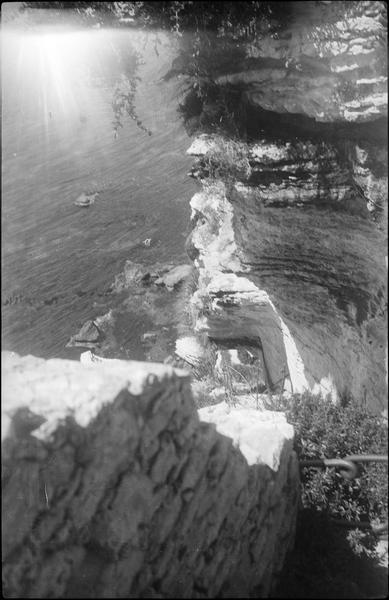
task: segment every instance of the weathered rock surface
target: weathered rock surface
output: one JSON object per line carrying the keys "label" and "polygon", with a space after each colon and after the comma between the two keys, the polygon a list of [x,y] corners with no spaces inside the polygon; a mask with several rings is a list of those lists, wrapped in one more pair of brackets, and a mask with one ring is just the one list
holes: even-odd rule
{"label": "weathered rock surface", "polygon": [[155,284],[160,286],[164,286],[168,289],[171,290],[183,281],[192,272],[192,266],[187,264],[178,265],[174,265],[170,263],[155,263],[151,269],[144,265],[127,260],[122,273],[116,276],[113,286],[114,291],[120,292],[126,289],[132,289],[137,286],[147,286],[151,284]]}
{"label": "weathered rock surface", "polygon": [[191,274],[193,267],[187,264],[182,265],[178,265],[169,270],[167,273],[158,278],[155,282],[158,285],[165,285],[167,289],[171,290],[179,284],[184,280]]}
{"label": "weathered rock surface", "polygon": [[301,114],[323,122],[344,121],[357,123],[369,121],[387,114],[386,19],[386,6],[384,2],[372,1],[353,1],[341,4],[337,2],[324,3],[307,1],[287,3],[290,16],[289,24],[277,34],[266,34],[262,31],[246,48],[246,55],[241,64],[235,64],[233,71],[220,74],[216,79],[218,84],[232,86],[242,90],[248,102],[263,109],[280,113]]}
{"label": "weathered rock surface", "polygon": [[123,270],[120,274],[116,275],[115,280],[113,284],[113,288],[115,292],[119,292],[132,287],[146,281],[150,278],[150,274],[148,270],[145,266],[140,263],[136,263],[128,259],[125,263]]}
{"label": "weathered rock surface", "polygon": [[6,597],[42,598],[171,597],[248,597],[267,597],[293,538],[299,491],[297,459],[292,449],[293,430],[281,414],[220,405],[202,410],[200,421],[192,402],[188,375],[165,365],[119,361],[105,361],[89,365],[55,359],[47,361],[29,356],[8,355],[3,357],[2,451],[3,455],[3,591]]}
{"label": "weathered rock surface", "polygon": [[67,346],[76,346],[93,347],[98,346],[101,341],[103,337],[103,333],[98,326],[93,320],[87,320],[81,328],[79,332],[73,336],[71,338],[67,344]]}
{"label": "weathered rock surface", "polygon": [[197,158],[191,172],[192,176],[204,182],[207,177],[217,178],[225,173],[233,174],[237,190],[247,195],[260,197],[263,205],[267,207],[287,208],[292,206],[303,207],[312,206],[350,213],[364,217],[373,217],[375,221],[386,223],[387,169],[387,150],[384,145],[376,145],[362,139],[357,143],[346,139],[341,141],[334,140],[330,141],[287,139],[278,138],[271,141],[265,138],[250,144],[229,141],[218,135],[202,135],[196,137],[187,152]]}
{"label": "weathered rock surface", "polygon": [[[110,358],[163,361],[166,356],[172,352],[176,335],[176,325],[180,320],[177,305],[181,303],[181,292],[185,287],[190,274],[195,270],[190,264],[176,264],[158,262],[152,265],[147,265],[127,260],[122,271],[116,277],[105,294],[110,296],[109,301],[110,310],[105,314],[89,319],[81,328],[79,332],[74,334],[68,342],[67,347],[82,347],[97,351],[100,356]],[[95,302],[91,310],[96,314],[98,308],[107,306],[107,304]],[[147,333],[146,328],[151,328]]]}
{"label": "weathered rock surface", "polygon": [[196,366],[199,364],[203,357],[203,347],[200,343],[195,336],[184,336],[186,337],[181,337],[176,340],[175,349],[175,354],[180,358],[187,362],[189,365]]}
{"label": "weathered rock surface", "polygon": [[[192,298],[193,313],[197,314],[195,329],[221,344],[252,345],[262,349],[268,389],[298,391],[309,389],[336,397],[347,390],[381,411],[385,407],[386,389],[385,373],[386,319],[385,215],[387,176],[384,170],[385,152],[377,148],[369,155],[368,144],[353,145],[350,141],[342,149],[336,143],[262,140],[254,144],[235,144],[220,137],[202,135],[194,142],[188,152],[198,157],[194,169],[204,188],[191,199],[193,231],[187,244],[189,254],[199,269],[199,285]],[[235,164],[232,178],[217,177],[231,163]],[[250,167],[245,170],[236,167],[236,157]],[[215,165],[215,160],[222,163],[219,170]]]}
{"label": "weathered rock surface", "polygon": [[[269,390],[312,391],[328,394],[334,399],[347,391],[380,412],[387,404],[386,348],[387,268],[385,262],[387,238],[387,146],[386,5],[382,2],[290,2],[285,9],[288,13],[279,29],[259,27],[257,37],[239,45],[226,61],[221,54],[212,67],[212,76],[220,95],[213,90],[215,108],[223,93],[234,99],[234,118],[240,123],[241,141],[217,134],[198,136],[187,151],[196,158],[190,174],[201,182],[202,190],[191,199],[193,231],[187,242],[187,252],[199,271],[198,289],[192,295],[191,306],[195,331],[205,334],[223,350],[256,349],[256,369]],[[208,132],[212,124],[205,106],[212,98],[197,101],[203,112],[197,117]]]}

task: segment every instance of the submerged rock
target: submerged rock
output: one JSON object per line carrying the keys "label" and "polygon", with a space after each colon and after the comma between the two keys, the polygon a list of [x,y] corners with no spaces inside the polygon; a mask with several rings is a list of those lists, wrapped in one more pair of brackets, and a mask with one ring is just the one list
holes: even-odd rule
{"label": "submerged rock", "polygon": [[77,206],[84,207],[88,207],[94,203],[97,196],[98,196],[98,192],[92,193],[84,193],[84,192],[78,196],[74,203]]}
{"label": "submerged rock", "polygon": [[132,260],[127,260],[123,270],[120,274],[116,276],[114,281],[113,286],[114,291],[119,292],[129,288],[134,285],[138,285],[142,282],[146,282],[150,276],[149,269],[140,263],[136,263],[131,261]]}

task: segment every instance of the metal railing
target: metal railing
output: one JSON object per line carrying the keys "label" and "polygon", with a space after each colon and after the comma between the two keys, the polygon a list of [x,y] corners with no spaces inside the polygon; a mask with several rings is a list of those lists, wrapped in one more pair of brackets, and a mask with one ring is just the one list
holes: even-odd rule
{"label": "metal railing", "polygon": [[[347,480],[351,480],[360,475],[361,471],[361,463],[382,462],[388,462],[388,456],[382,455],[349,455],[342,459],[337,458],[333,459],[311,459],[299,461],[300,468],[314,467],[321,468],[327,468],[329,467],[338,468],[341,475]],[[345,519],[339,519],[331,518],[331,521],[338,525],[350,528],[370,529],[375,534],[380,535],[388,532],[388,521],[382,524],[375,525],[367,521],[349,521]]]}

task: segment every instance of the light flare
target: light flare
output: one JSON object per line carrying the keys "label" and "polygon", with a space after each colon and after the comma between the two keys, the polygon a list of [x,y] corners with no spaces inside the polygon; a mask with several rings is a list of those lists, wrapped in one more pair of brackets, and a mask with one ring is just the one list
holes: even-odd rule
{"label": "light flare", "polygon": [[87,107],[90,94],[90,90],[85,75],[85,65],[89,65],[98,60],[97,44],[105,43],[102,39],[103,32],[97,31],[82,31],[70,32],[47,32],[27,34],[21,36],[16,64],[20,94],[26,95],[33,108],[36,103],[44,112],[44,119],[46,123],[52,114],[60,114],[70,119],[79,117]]}

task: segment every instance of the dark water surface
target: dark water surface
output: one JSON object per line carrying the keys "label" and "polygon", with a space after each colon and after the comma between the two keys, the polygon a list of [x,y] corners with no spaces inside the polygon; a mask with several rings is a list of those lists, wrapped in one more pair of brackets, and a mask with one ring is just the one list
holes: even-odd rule
{"label": "dark water surface", "polygon": [[[154,134],[149,136],[127,117],[116,139],[113,131],[112,86],[86,83],[76,66],[88,66],[88,60],[112,61],[113,46],[107,38],[97,41],[97,31],[93,51],[88,54],[79,41],[69,59],[67,43],[62,41],[61,52],[55,50],[56,38],[50,40],[49,52],[42,52],[40,46],[26,45],[20,36],[3,34],[2,233],[2,349],[46,357],[77,358],[83,349],[66,349],[65,344],[86,320],[104,313],[119,300],[109,292],[110,286],[127,259],[150,265],[157,261],[188,262],[184,249],[185,235],[189,220],[189,202],[195,184],[186,176],[191,160],[184,154],[190,143],[178,116],[177,81],[163,82],[161,78],[169,68],[174,52],[168,38],[162,37],[163,45],[156,54],[153,43],[146,43],[136,97],[136,106],[141,120]],[[82,192],[99,191],[95,203],[89,208],[76,207],[73,202]],[[150,324],[137,322],[136,314],[129,316],[126,333],[130,345],[132,328],[135,337]],[[149,248],[142,243],[147,237],[152,239]],[[127,32],[117,32],[110,35],[132,35]]]}

